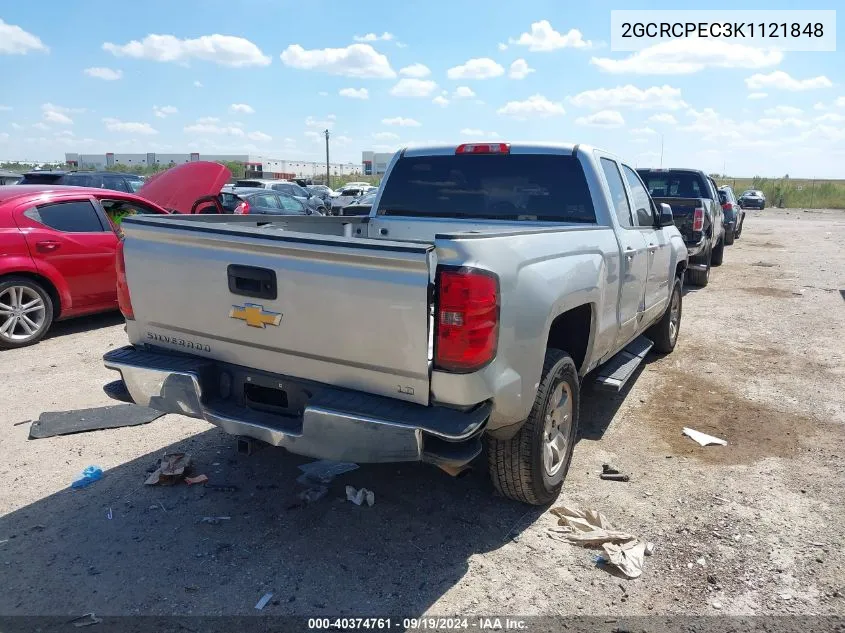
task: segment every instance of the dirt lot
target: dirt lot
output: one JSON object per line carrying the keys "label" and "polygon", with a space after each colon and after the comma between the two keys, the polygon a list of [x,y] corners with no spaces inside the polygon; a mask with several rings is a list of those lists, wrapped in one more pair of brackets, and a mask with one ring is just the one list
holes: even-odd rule
{"label": "dirt lot", "polygon": [[[548,538],[552,515],[495,497],[482,467],[459,480],[424,465],[364,466],[333,481],[328,497],[308,507],[291,509],[298,464],[309,461],[269,448],[247,458],[236,453],[234,440],[200,421],[170,415],[140,427],[28,441],[28,425],[13,425],[46,412],[110,405],[100,386],[115,377],[101,365],[102,352],[125,342],[121,319],[112,315],[58,325],[49,339],[29,349],[0,352],[0,491],[0,614],[249,614],[265,591],[275,594],[264,613],[309,615],[532,614],[845,614],[845,503],[845,254],[845,212],[766,211],[749,213],[743,237],[729,250],[707,289],[686,293],[680,343],[672,356],[652,358],[621,397],[585,391],[582,433],[560,503],[602,510],[613,523],[657,544],[641,579],[624,581],[593,564],[595,553]],[[212,482],[239,487],[231,493],[181,485],[167,488],[142,486],[147,470],[164,451],[188,451]],[[89,463],[108,469],[103,480],[84,490],[68,490],[69,482]],[[727,438],[729,446],[701,448],[679,434],[684,425]],[[341,498],[346,484],[375,490],[374,507],[356,507]],[[605,461],[632,475],[629,484],[598,480]],[[217,525],[198,522],[204,516],[231,516]]]}

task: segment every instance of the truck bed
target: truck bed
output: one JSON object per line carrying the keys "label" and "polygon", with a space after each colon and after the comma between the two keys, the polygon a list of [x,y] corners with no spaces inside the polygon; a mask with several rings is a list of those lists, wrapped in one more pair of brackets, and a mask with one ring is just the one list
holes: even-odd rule
{"label": "truck bed", "polygon": [[706,200],[699,198],[663,197],[654,197],[653,199],[656,204],[664,203],[670,205],[673,213],[674,223],[682,235],[685,241],[689,243],[694,243],[699,241],[702,233],[693,231],[693,221],[694,211],[696,208],[707,209]]}

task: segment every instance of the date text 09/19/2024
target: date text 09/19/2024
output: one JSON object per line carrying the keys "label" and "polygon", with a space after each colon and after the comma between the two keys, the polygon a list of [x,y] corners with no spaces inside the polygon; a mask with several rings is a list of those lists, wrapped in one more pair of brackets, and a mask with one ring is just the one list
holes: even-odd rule
{"label": "date text 09/19/2024", "polygon": [[432,617],[416,618],[308,618],[308,630],[358,629],[367,630],[390,630],[394,629],[409,630],[466,630],[471,629],[496,631],[501,630],[523,630],[527,627],[525,621],[517,618],[503,617],[482,617],[468,618],[454,617],[450,618]]}

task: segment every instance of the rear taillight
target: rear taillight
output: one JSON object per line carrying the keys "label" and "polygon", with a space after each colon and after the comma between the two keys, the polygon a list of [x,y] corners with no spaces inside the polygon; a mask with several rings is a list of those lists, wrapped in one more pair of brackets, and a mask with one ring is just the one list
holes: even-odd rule
{"label": "rear taillight", "polygon": [[506,143],[470,143],[457,146],[455,153],[459,155],[462,154],[509,154],[510,149],[510,145]]}
{"label": "rear taillight", "polygon": [[437,295],[435,337],[435,365],[437,369],[454,372],[465,373],[480,369],[495,357],[497,349],[499,313],[499,291],[498,278],[493,274],[479,269],[461,268],[457,269],[439,269],[437,277]]}
{"label": "rear taillight", "polygon": [[726,203],[722,205],[723,210],[726,211],[732,211],[732,204],[730,203]]}
{"label": "rear taillight", "polygon": [[704,208],[697,208],[694,210],[693,223],[693,231],[699,232],[703,230],[704,220]]}
{"label": "rear taillight", "polygon": [[250,206],[248,202],[244,200],[234,208],[234,214],[245,215],[250,213]]}
{"label": "rear taillight", "polygon": [[118,243],[116,250],[117,295],[119,308],[124,317],[130,320],[134,320],[134,313],[129,292],[125,266],[124,249],[124,240],[121,239]]}

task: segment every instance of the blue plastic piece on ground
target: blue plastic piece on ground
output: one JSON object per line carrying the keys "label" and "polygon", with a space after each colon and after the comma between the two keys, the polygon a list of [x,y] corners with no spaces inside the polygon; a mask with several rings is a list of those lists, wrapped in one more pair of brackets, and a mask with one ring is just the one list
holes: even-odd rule
{"label": "blue plastic piece on ground", "polygon": [[99,466],[87,466],[82,472],[81,476],[73,481],[71,485],[72,488],[83,488],[102,478],[103,472]]}

